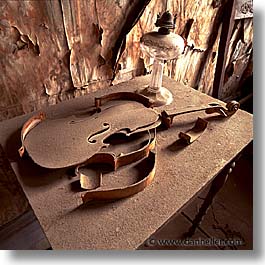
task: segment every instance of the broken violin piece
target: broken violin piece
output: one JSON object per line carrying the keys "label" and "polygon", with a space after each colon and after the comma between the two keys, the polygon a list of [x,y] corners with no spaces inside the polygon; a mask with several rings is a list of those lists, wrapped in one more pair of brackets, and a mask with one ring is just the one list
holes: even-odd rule
{"label": "broken violin piece", "polygon": [[217,113],[224,117],[227,117],[232,115],[239,109],[240,105],[239,103],[235,101],[231,101],[226,104],[226,108],[217,103],[211,103],[205,106],[193,107],[186,108],[181,110],[172,110],[162,111],[161,115],[162,121],[163,124],[168,128],[170,128],[173,123],[173,119],[177,116],[200,111],[205,111],[205,113],[210,114]]}
{"label": "broken violin piece", "polygon": [[[156,127],[159,117],[153,109],[145,107],[144,105],[136,101],[123,101],[118,104],[105,104],[101,106],[100,111],[95,112],[91,115],[79,117],[73,115],[68,117],[57,119],[51,119],[47,118],[30,130],[27,122],[22,129],[22,148],[26,149],[29,155],[35,163],[43,167],[52,169],[69,167],[78,165],[86,161],[101,150],[109,146],[105,141],[109,136],[117,133],[121,133],[128,136],[141,131],[146,131]],[[31,121],[35,121],[34,116]]]}
{"label": "broken violin piece", "polygon": [[[155,154],[155,129],[152,130],[145,132],[139,133],[148,136],[147,141],[144,141],[143,146],[136,148],[136,150],[129,152],[125,154],[121,153],[113,153],[109,149],[110,153],[100,153],[96,154],[90,159],[84,163],[76,167],[76,176],[80,178],[80,184],[83,189],[88,190],[82,194],[82,199],[84,203],[93,200],[113,200],[125,198],[135,194],[141,191],[150,184],[154,176],[155,170]],[[100,170],[91,169],[89,166],[98,163],[105,163],[109,164],[111,168],[110,172],[116,171],[118,168],[130,165],[134,163],[140,163],[144,160],[148,165],[145,169],[145,175],[136,182],[126,186],[122,186],[117,188],[104,188],[102,184],[104,183],[104,175],[108,174],[108,172],[104,173]],[[85,167],[88,171],[81,172]],[[141,137],[138,138],[141,140]]]}
{"label": "broken violin piece", "polygon": [[[45,168],[55,169],[76,166],[76,175],[80,180],[81,186],[85,191],[82,197],[83,203],[92,200],[100,200],[119,199],[130,196],[144,189],[153,180],[155,169],[155,153],[156,129],[161,123],[168,128],[172,125],[174,117],[188,113],[204,111],[208,114],[217,113],[224,117],[232,115],[238,110],[239,106],[238,102],[230,102],[224,107],[218,104],[213,103],[206,106],[192,107],[182,110],[167,110],[160,113],[156,110],[152,108],[154,105],[152,100],[142,95],[129,92],[117,92],[100,97],[95,99],[94,111],[86,112],[86,114],[81,116],[74,115],[61,118],[53,119],[46,117],[45,113],[40,113],[30,118],[24,125],[21,132],[21,138],[22,146],[19,150],[19,154],[22,156],[25,150],[35,163]],[[144,177],[135,183],[117,188],[107,189],[102,187],[103,175],[102,171],[95,171],[91,170],[90,165],[97,163],[104,163],[111,166],[112,171],[116,171],[120,167],[127,166],[145,159],[150,166]],[[125,139],[125,146],[129,145],[129,141],[130,137],[145,135],[146,140],[128,151],[114,147],[109,140],[113,135],[118,135]],[[207,123],[200,118],[193,128],[185,133],[181,133],[180,137],[185,139],[189,144],[197,139],[206,127]]]}
{"label": "broken violin piece", "polygon": [[184,133],[185,132],[180,132],[179,134],[179,138],[183,140],[188,144],[190,144],[192,143],[200,137],[207,127],[208,121],[205,120],[201,118],[198,118],[193,128]]}

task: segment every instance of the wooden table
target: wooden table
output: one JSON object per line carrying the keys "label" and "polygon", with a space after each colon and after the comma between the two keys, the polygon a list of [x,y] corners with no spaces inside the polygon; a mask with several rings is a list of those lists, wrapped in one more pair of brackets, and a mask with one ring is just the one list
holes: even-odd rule
{"label": "wooden table", "polygon": [[[251,115],[241,110],[228,119],[218,117],[214,114],[210,117],[203,112],[184,115],[175,119],[174,124],[170,129],[157,132],[157,168],[155,178],[152,184],[143,191],[129,198],[114,202],[104,203],[87,206],[80,206],[80,193],[72,190],[71,185],[72,180],[69,176],[69,172],[65,170],[47,171],[35,165],[28,159],[20,159],[17,154],[20,143],[19,133],[23,124],[33,113],[2,122],[0,126],[0,143],[4,149],[34,212],[40,223],[53,249],[135,249],[141,244],[208,183],[246,147],[253,140],[253,120]],[[43,110],[49,115],[61,115],[74,112],[92,105],[94,97],[113,92],[122,91],[133,91],[149,83],[150,76],[143,76],[130,81],[113,86],[82,97],[57,104]],[[164,76],[162,84],[173,92],[174,102],[169,106],[160,109],[182,108],[191,105],[199,105],[219,101]],[[177,145],[178,133],[190,129],[198,117],[205,118],[209,121],[208,127],[201,137],[191,145],[185,147]]]}

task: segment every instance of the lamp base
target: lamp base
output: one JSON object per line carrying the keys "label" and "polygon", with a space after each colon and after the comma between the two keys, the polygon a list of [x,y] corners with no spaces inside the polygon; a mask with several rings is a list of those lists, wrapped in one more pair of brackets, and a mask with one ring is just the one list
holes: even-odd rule
{"label": "lamp base", "polygon": [[173,100],[173,96],[171,92],[166,88],[165,87],[161,87],[156,91],[148,86],[138,90],[137,89],[136,93],[143,95],[153,100],[154,102],[154,106],[157,107],[171,104]]}

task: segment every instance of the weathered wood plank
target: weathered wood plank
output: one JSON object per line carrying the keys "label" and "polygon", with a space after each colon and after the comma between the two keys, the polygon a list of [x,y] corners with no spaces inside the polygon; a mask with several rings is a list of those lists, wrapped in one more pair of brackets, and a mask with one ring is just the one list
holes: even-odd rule
{"label": "weathered wood plank", "polygon": [[[138,75],[142,75],[151,70],[152,61],[141,53],[139,46],[139,40],[143,33],[154,29],[157,13],[167,9],[178,15],[175,32],[183,35],[187,38],[188,46],[183,57],[171,61],[166,64],[164,73],[178,81],[208,94],[212,94],[213,82],[217,58],[220,32],[220,24],[223,18],[222,14],[224,5],[227,0],[221,1],[206,0],[202,1],[184,0],[172,1],[138,0],[130,1],[86,0],[74,1],[67,0],[41,1],[20,1],[2,0],[0,6],[0,120],[6,119],[75,97],[81,96],[109,85],[114,77],[114,84]],[[253,30],[253,19],[245,19],[243,28],[244,38],[238,39],[238,31],[235,27],[228,53],[226,68],[226,73],[234,65],[235,71],[231,76],[227,76],[221,97],[226,98],[238,93],[238,89],[242,82],[243,74],[247,67],[251,68],[251,57],[249,52],[252,48]]]}
{"label": "weathered wood plank", "polygon": [[[221,90],[219,95],[220,99],[227,100],[240,96],[242,92],[240,89],[242,84],[249,76],[253,75],[253,18],[248,19],[240,20],[238,30],[234,30],[230,45],[226,62],[225,82]],[[253,88],[249,87],[249,94]]]}
{"label": "weathered wood plank", "polygon": [[141,18],[132,30],[127,37],[127,45],[124,53],[119,62],[122,73],[116,77],[116,81],[123,80],[124,72],[131,72],[131,76],[142,74],[144,71],[138,68],[143,68],[141,61],[143,59],[145,68],[150,69],[150,64],[152,64],[152,60],[141,53],[139,44],[141,36],[145,33],[156,29],[154,25],[158,13],[168,10],[177,16],[175,33],[185,35],[188,42],[188,46],[183,56],[179,59],[168,62],[164,72],[167,75],[184,84],[197,88],[201,91],[210,94],[216,61],[214,58],[218,48],[217,41],[219,25],[220,25],[220,12],[222,5],[217,7],[213,6],[213,1],[184,1],[151,1],[145,10]]}
{"label": "weathered wood plank", "polygon": [[0,105],[1,119],[5,119],[20,114],[38,109],[49,102],[54,103],[58,101],[58,96],[56,100],[52,97],[72,89],[72,84],[68,67],[68,49],[64,31],[60,2],[56,0],[54,1],[0,1],[0,27],[1,31],[0,40],[0,67],[1,71],[0,80]]}
{"label": "weathered wood plank", "polygon": [[[166,63],[166,67],[164,69],[164,73],[177,81],[190,86],[198,90],[207,94],[212,95],[213,91],[213,85],[217,61],[221,26],[222,21],[226,18],[224,17],[226,1],[195,1],[191,0],[185,1],[175,1],[171,0],[167,1],[151,1],[139,21],[128,35],[126,48],[124,53],[120,60],[120,70],[116,76],[115,83],[126,80],[151,70],[152,60],[144,55],[140,50],[139,42],[142,35],[147,32],[155,29],[154,22],[155,24],[157,14],[167,9],[174,14],[177,13],[176,27],[175,33],[184,35],[187,39],[188,45],[183,56],[177,59],[172,60]],[[246,53],[246,48],[251,49],[253,36],[252,32],[253,28],[253,19],[247,19],[252,22],[244,21],[245,43],[236,38],[232,38],[229,44],[229,49],[227,59],[228,62],[233,61],[234,65],[236,61],[232,59],[234,49],[237,47],[237,53],[244,56],[239,58],[235,73],[231,77],[228,83],[224,85],[223,89],[220,93],[220,97],[224,99],[237,93],[243,77],[244,70],[251,60],[249,53]],[[237,32],[234,27],[233,36]],[[225,64],[227,70],[228,64]]]}
{"label": "weathered wood plank", "polygon": [[223,18],[222,27],[218,51],[218,57],[217,61],[215,74],[213,84],[213,94],[212,92],[213,97],[218,98],[220,93],[223,86],[225,73],[225,62],[226,60],[229,47],[229,43],[231,38],[232,33],[232,29],[234,25],[235,5],[235,0],[232,0],[227,2],[225,6],[225,10]]}
{"label": "weathered wood plank", "polygon": [[0,120],[7,119],[11,117],[38,109],[49,104],[55,104],[60,101],[79,96],[109,85],[115,74],[116,61],[123,49],[123,44],[127,34],[141,14],[149,0],[142,1],[138,0],[130,1],[87,0],[74,1],[70,0],[40,1],[14,1],[6,0],[0,2],[0,68],[1,72],[0,81]]}

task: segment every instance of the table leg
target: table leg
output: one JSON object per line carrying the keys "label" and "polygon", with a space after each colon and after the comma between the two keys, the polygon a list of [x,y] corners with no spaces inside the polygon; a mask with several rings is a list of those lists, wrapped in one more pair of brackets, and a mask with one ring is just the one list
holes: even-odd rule
{"label": "table leg", "polygon": [[191,238],[194,234],[197,228],[198,228],[207,212],[213,201],[216,195],[222,188],[226,182],[229,175],[232,171],[235,166],[235,162],[239,157],[238,155],[238,157],[234,159],[232,163],[230,163],[226,166],[224,168],[214,179],[212,183],[209,191],[199,210],[197,215],[195,217],[192,222],[192,226],[190,228],[187,232],[183,234],[183,238]]}

